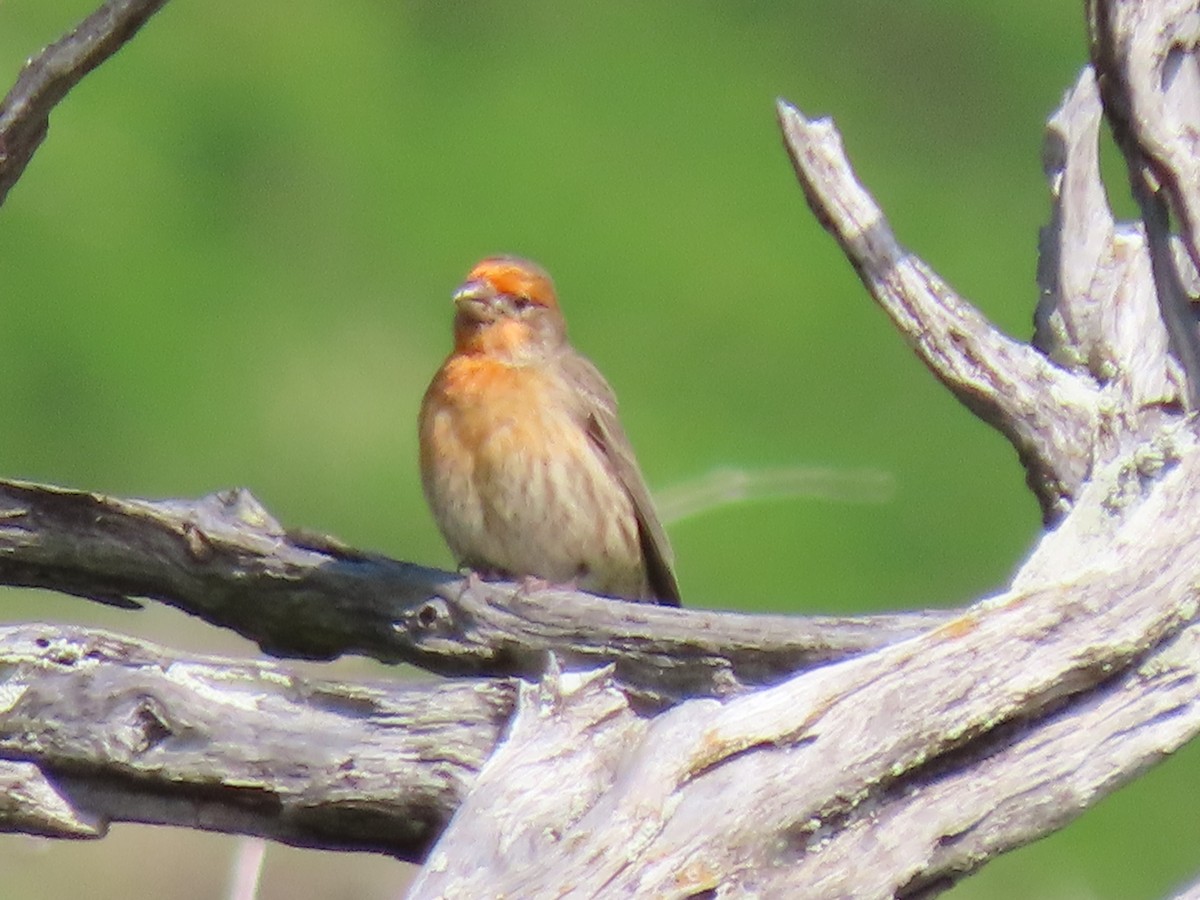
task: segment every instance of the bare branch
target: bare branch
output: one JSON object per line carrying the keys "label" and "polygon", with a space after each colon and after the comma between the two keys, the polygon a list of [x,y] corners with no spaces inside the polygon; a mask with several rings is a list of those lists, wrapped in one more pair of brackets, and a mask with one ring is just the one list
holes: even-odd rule
{"label": "bare branch", "polygon": [[[1199,600],[1191,565],[1200,550],[1200,451],[1186,432],[1179,434],[1178,462],[1160,469],[1151,491],[1131,501],[1111,557],[1060,569],[1052,577],[984,603],[918,638],[724,702],[693,699],[651,720],[635,714],[625,693],[606,674],[552,674],[540,687],[526,686],[521,711],[426,871],[424,892],[474,895],[480,878],[522,897],[567,882],[611,886],[615,895],[758,885],[768,894],[877,896],[948,883],[995,854],[1059,826],[1200,729],[1200,626],[1192,625]],[[415,859],[447,812],[464,797],[476,768],[495,744],[513,696],[507,684],[448,686],[435,691],[317,684],[262,664],[178,659],[136,642],[45,625],[0,630],[0,756],[32,762],[53,776],[54,796],[1,816],[7,828],[63,819],[62,833],[99,834],[109,819],[187,824],[268,836],[309,846],[370,848]],[[1067,527],[1048,535],[1037,555],[1071,560],[1075,532]]]}
{"label": "bare branch", "polygon": [[21,176],[27,164],[47,133],[50,112],[83,77],[102,63],[135,35],[144,23],[165,4],[166,0],[108,0],[73,30],[28,61],[16,83],[0,105],[0,205]]}
{"label": "bare branch", "polygon": [[143,642],[73,627],[0,626],[0,748],[0,831],[24,831],[60,837],[100,837],[110,821],[168,824],[263,836],[301,846],[382,851],[406,859],[419,859],[463,798],[506,724],[515,698],[513,683],[459,681],[428,686],[352,685],[304,679],[271,664],[182,657]]}
{"label": "bare branch", "polygon": [[1173,900],[1200,900],[1200,880],[1192,884],[1173,896]]}
{"label": "bare branch", "polygon": [[933,374],[978,416],[1002,432],[1016,448],[1048,522],[1058,521],[1068,509],[1090,471],[1090,449],[1097,429],[1098,389],[1092,381],[1054,366],[1033,348],[1004,336],[925,265],[899,245],[877,203],[856,180],[838,134],[829,120],[809,120],[793,107],[780,100],[777,109],[788,152],[809,203],[822,225],[834,235],[866,287]]}
{"label": "bare branch", "polygon": [[[691,700],[648,722],[631,713],[622,694],[604,677],[564,675],[522,692],[516,720],[438,845],[411,896],[542,896],[565,884],[586,884],[611,896],[687,896],[715,889],[723,895],[892,897],[943,888],[997,854],[1059,827],[1200,731],[1200,625],[1193,624],[1200,601],[1193,562],[1200,551],[1200,451],[1192,441],[1182,462],[1161,479],[1105,560],[981,603],[950,624],[901,644],[799,676],[785,684],[727,701]],[[1044,554],[1074,537],[1054,532],[1044,540]]]}
{"label": "bare branch", "polygon": [[1171,337],[1171,346],[1186,374],[1188,408],[1200,409],[1200,341],[1185,282],[1171,244],[1170,215],[1174,211],[1194,271],[1200,269],[1200,77],[1196,66],[1200,38],[1200,12],[1192,0],[1162,0],[1153,4],[1131,0],[1088,0],[1092,60],[1098,74],[1105,110],[1117,143],[1127,161],[1133,193],[1139,205],[1148,238],[1153,278],[1163,321]]}
{"label": "bare branch", "polygon": [[808,466],[788,466],[773,468],[741,469],[725,467],[715,469],[698,478],[655,492],[656,505],[663,522],[674,523],[730,504],[758,500],[773,500],[803,498],[815,498],[848,503],[881,503],[891,499],[895,492],[894,478],[886,472],[870,469],[851,470]]}
{"label": "bare branch", "polygon": [[1098,138],[1102,110],[1092,68],[1086,67],[1047,127],[1042,157],[1053,200],[1051,220],[1040,234],[1038,278],[1042,293],[1035,317],[1034,344],[1062,366],[1089,374],[1105,389],[1107,404],[1120,411],[1125,427],[1122,437],[1151,434],[1164,424],[1165,410],[1181,407],[1183,375],[1176,360],[1168,353],[1168,335],[1161,319],[1143,229],[1135,226],[1118,226],[1108,209],[1106,193],[1100,179]]}
{"label": "bare branch", "polygon": [[126,606],[135,597],[154,598],[250,638],[276,657],[326,658],[353,652],[391,663],[408,662],[443,674],[542,675],[551,649],[572,666],[617,663],[617,678],[647,702],[657,704],[688,696],[730,694],[749,686],[776,682],[797,671],[908,638],[947,619],[952,613],[934,612],[847,618],[799,618],[677,609],[622,602],[559,589],[527,590],[513,584],[490,584],[349,549],[329,537],[289,534],[247,491],[228,491],[192,501],[125,500],[46,486],[0,481],[0,583],[48,588]]}

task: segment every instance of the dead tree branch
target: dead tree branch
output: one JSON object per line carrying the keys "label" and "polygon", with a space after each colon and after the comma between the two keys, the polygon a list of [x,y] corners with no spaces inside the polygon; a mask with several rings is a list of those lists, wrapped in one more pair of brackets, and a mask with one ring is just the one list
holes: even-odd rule
{"label": "dead tree branch", "polygon": [[127,500],[45,486],[0,481],[0,584],[41,587],[122,606],[137,605],[134,598],[155,598],[255,641],[267,654],[320,660],[354,652],[390,663],[407,662],[441,674],[541,677],[551,650],[571,667],[615,663],[617,679],[642,700],[654,706],[697,695],[720,696],[779,681],[797,671],[864,652],[920,633],[952,615],[936,612],[845,618],[807,618],[669,609],[554,589],[526,592],[515,584],[492,584],[352,550],[327,537],[290,534],[246,491],[223,492],[194,501]]}
{"label": "dead tree branch", "polygon": [[28,61],[15,84],[0,104],[0,205],[18,180],[48,131],[50,112],[82,78],[102,63],[135,35],[144,23],[165,4],[166,0],[109,0],[84,20],[71,32]]}
{"label": "dead tree branch", "polygon": [[1181,238],[1194,271],[1200,267],[1200,156],[1200,76],[1197,69],[1197,46],[1200,41],[1200,12],[1190,0],[1171,0],[1150,4],[1119,0],[1088,0],[1092,63],[1098,72],[1106,112],[1114,137],[1126,160],[1133,195],[1138,202],[1149,243],[1150,260],[1161,313],[1175,352],[1187,377],[1187,400],[1191,410],[1200,407],[1200,340],[1180,263],[1173,251],[1170,224],[1172,212],[1181,226]]}
{"label": "dead tree branch", "polygon": [[777,111],[788,151],[805,194],[819,221],[837,240],[866,287],[924,363],[971,410],[1010,439],[1026,467],[1030,485],[1040,501],[1047,523],[1060,520],[1089,474],[1088,455],[1078,450],[1089,445],[1096,430],[1098,392],[1094,383],[1057,368],[1032,347],[1004,336],[925,264],[900,246],[874,199],[855,179],[835,128],[829,120],[809,120],[781,100]]}
{"label": "dead tree branch", "polygon": [[[727,896],[906,897],[942,890],[992,857],[1055,830],[1193,736],[1200,726],[1200,626],[1175,631],[1184,615],[1195,610],[1195,592],[1177,583],[1166,598],[1146,588],[1122,610],[1108,602],[1122,585],[1099,575],[988,601],[958,622],[913,640],[723,704],[690,701],[648,723],[630,712],[622,694],[604,679],[572,678],[523,690],[515,722],[436,849],[410,896],[550,896],[564,884],[588,885],[586,896],[691,896],[713,889]],[[1105,607],[1080,630],[1081,607],[1094,601]],[[1158,634],[1175,635],[1143,655]],[[551,760],[554,781],[539,782]],[[1119,628],[1126,611],[1138,620]]]}
{"label": "dead tree branch", "polygon": [[506,725],[516,699],[514,682],[461,680],[424,686],[342,684],[305,679],[266,663],[190,658],[132,639],[70,626],[0,626],[0,829],[60,837],[101,837],[113,821],[165,824],[263,836],[300,846],[379,851],[418,861],[463,799]]}

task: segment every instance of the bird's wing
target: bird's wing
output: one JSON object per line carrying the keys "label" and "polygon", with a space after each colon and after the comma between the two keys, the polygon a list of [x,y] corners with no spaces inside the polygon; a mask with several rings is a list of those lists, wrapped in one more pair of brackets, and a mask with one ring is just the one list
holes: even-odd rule
{"label": "bird's wing", "polygon": [[681,602],[679,588],[673,570],[673,554],[666,534],[658,518],[650,492],[642,476],[629,441],[618,419],[615,395],[603,377],[591,362],[577,353],[571,353],[564,361],[567,377],[580,392],[588,434],[601,453],[602,457],[631,499],[639,528],[639,539],[647,571],[647,577],[654,599],[661,605],[679,606]]}

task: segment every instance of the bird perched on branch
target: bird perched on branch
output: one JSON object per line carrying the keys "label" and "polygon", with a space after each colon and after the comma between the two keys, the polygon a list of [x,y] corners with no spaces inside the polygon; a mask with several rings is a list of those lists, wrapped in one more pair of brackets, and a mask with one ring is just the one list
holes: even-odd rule
{"label": "bird perched on branch", "polygon": [[435,376],[424,397],[419,418],[420,459],[424,491],[436,521],[459,564],[484,574],[535,578],[628,599],[678,605],[680,601],[669,544],[618,417],[615,394],[593,364],[570,345],[552,281],[542,267],[517,257],[497,256],[478,262],[455,293],[454,349]]}

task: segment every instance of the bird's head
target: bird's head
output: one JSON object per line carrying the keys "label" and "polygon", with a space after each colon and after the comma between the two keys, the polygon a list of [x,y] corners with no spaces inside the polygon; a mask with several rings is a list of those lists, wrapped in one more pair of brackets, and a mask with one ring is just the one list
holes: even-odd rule
{"label": "bird's head", "polygon": [[466,280],[452,295],[456,310],[454,329],[456,350],[512,357],[555,349],[566,341],[565,322],[559,308],[552,280],[546,271],[532,261],[510,256],[493,256],[480,261],[469,273]]}

